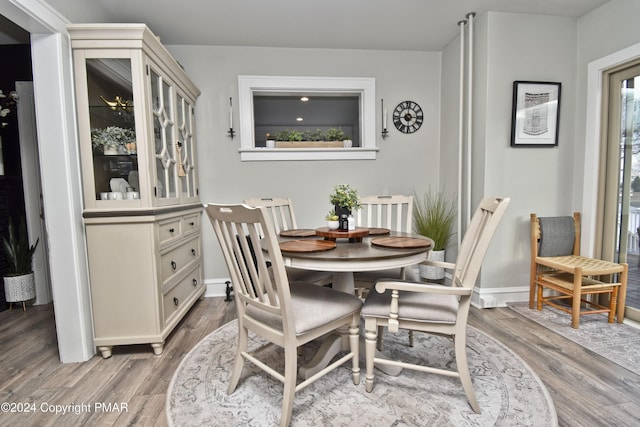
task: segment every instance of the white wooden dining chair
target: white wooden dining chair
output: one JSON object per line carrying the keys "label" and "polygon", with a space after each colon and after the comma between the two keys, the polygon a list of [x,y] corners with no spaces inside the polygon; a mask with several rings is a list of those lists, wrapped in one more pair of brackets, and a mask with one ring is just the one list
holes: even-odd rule
{"label": "white wooden dining chair", "polygon": [[[292,202],[290,198],[274,197],[272,198],[255,198],[247,199],[243,202],[249,206],[258,207],[265,207],[272,222],[276,235],[284,231],[299,229],[298,228]],[[311,282],[315,284],[323,286],[330,285],[333,279],[333,274],[329,272],[294,269],[286,267],[289,281],[293,282],[301,280]]]}
{"label": "white wooden dining chair", "polygon": [[[366,374],[365,381],[367,392],[372,392],[374,383],[374,364],[388,365],[456,377],[460,378],[468,400],[473,410],[477,413],[481,411],[475,396],[466,357],[466,329],[469,309],[475,283],[490,242],[509,202],[509,198],[484,198],[473,216],[459,248],[456,263],[441,263],[443,267],[451,269],[453,278],[451,286],[382,279],[377,282],[365,301],[362,312],[365,323]],[[375,355],[377,335],[380,326],[386,326],[390,332],[394,333],[401,329],[406,329],[451,337],[454,341],[456,370],[452,370],[403,361],[379,358]],[[412,359],[420,355],[411,354]],[[430,383],[424,382],[426,388]]]}
{"label": "white wooden dining chair", "polygon": [[[355,296],[321,286],[300,282],[290,286],[274,227],[264,207],[253,208],[246,205],[221,205],[212,204],[204,206],[220,245],[235,291],[238,322],[238,344],[228,389],[230,395],[238,386],[245,360],[250,362],[284,384],[282,410],[280,425],[286,426],[290,424],[295,393],[350,360],[353,383],[357,385],[360,381],[359,362],[359,325],[362,302]],[[323,369],[318,374],[298,383],[297,378],[298,367],[297,350],[302,345],[334,331],[339,328],[348,328],[349,351]],[[257,349],[248,349],[248,336],[250,331],[270,342],[265,347],[275,344],[283,349],[284,372],[280,372],[260,360],[260,352],[264,347]],[[271,261],[271,267],[267,267],[266,259]],[[260,400],[260,396],[255,396],[256,402]]]}
{"label": "white wooden dining chair", "polygon": [[[413,203],[413,195],[373,195],[361,197],[360,201],[361,207],[356,213],[357,226],[375,229],[383,229],[412,233]],[[376,281],[380,277],[417,280],[418,278],[411,268],[396,268],[398,269],[354,273],[354,285],[359,296],[363,298]]]}

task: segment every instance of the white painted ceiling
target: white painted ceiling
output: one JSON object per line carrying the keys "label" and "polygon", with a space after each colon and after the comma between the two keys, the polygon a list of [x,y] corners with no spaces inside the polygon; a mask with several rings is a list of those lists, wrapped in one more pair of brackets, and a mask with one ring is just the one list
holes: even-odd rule
{"label": "white painted ceiling", "polygon": [[144,22],[167,45],[212,45],[278,47],[440,51],[459,34],[458,22],[465,19],[468,13],[474,12],[479,16],[488,11],[580,17],[605,3],[609,0],[90,0],[47,0],[50,4],[73,22]]}

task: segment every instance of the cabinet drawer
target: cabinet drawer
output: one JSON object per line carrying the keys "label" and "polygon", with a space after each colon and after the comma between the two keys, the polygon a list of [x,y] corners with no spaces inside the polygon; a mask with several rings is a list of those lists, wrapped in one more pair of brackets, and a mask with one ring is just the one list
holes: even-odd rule
{"label": "cabinet drawer", "polygon": [[161,256],[161,275],[163,284],[175,277],[181,273],[192,267],[194,263],[199,262],[201,258],[200,249],[200,237],[198,236],[191,239],[177,247],[169,251]]}
{"label": "cabinet drawer", "polygon": [[184,228],[183,233],[185,236],[200,232],[201,224],[200,222],[201,218],[201,213],[197,211],[197,213],[184,216],[183,223]]}
{"label": "cabinet drawer", "polygon": [[164,318],[165,322],[175,313],[182,309],[191,294],[202,287],[201,267],[198,265],[195,269],[186,275],[179,283],[164,294],[163,299]]}
{"label": "cabinet drawer", "polygon": [[161,248],[181,238],[183,234],[182,229],[182,217],[178,217],[167,220],[158,222],[159,245]]}

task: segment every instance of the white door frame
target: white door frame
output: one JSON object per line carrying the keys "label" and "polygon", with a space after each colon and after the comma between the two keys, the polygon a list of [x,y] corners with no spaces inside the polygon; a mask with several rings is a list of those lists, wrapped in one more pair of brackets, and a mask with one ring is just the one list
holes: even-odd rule
{"label": "white door frame", "polygon": [[90,359],[95,353],[93,334],[86,249],[82,216],[82,199],[71,52],[69,36],[66,27],[69,22],[47,3],[36,0],[5,0],[0,3],[0,13],[30,33],[40,170],[42,179],[43,197],[49,252],[49,260],[59,354],[62,362],[78,362]]}
{"label": "white door frame", "polygon": [[584,157],[584,162],[582,216],[581,253],[587,256],[594,256],[598,190],[599,168],[599,157],[601,140],[602,92],[602,81],[604,73],[608,70],[616,66],[640,57],[640,43],[634,45],[589,63],[587,79],[586,129]]}
{"label": "white door frame", "polygon": [[41,200],[42,191],[38,150],[33,83],[29,81],[20,82],[15,82],[18,99],[18,131],[20,139],[20,154],[25,208],[29,242],[34,243],[39,239],[33,261],[33,269],[35,274],[36,294],[35,305],[52,303],[49,273],[46,231],[44,220],[44,212]]}

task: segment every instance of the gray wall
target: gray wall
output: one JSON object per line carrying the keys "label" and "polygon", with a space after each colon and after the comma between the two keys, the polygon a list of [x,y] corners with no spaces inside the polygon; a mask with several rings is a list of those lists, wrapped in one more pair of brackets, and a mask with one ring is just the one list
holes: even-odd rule
{"label": "gray wall", "polygon": [[[484,111],[484,119],[478,121],[474,129],[474,136],[483,148],[474,154],[474,163],[481,166],[483,188],[474,188],[474,202],[484,194],[496,194],[510,196],[512,200],[509,209],[497,234],[492,249],[488,254],[482,272],[482,288],[527,285],[530,258],[529,215],[533,211],[545,215],[572,212],[571,197],[574,186],[572,176],[573,160],[576,149],[574,126],[575,117],[576,21],[568,18],[518,14],[490,13],[481,20],[488,41],[484,45],[486,61],[479,61],[479,71],[487,77],[479,79],[475,109]],[[562,86],[559,126],[559,146],[554,148],[510,148],[512,104],[512,83],[516,80],[561,82]]]}
{"label": "gray wall", "polygon": [[[201,46],[168,46],[171,52],[184,67],[202,93],[197,105],[200,194],[203,202],[236,203],[251,197],[288,197],[293,200],[299,227],[315,228],[323,225],[326,213],[331,208],[328,199],[334,185],[348,182],[362,194],[407,194],[425,191],[430,184],[436,184],[439,172],[440,85],[441,53],[350,50],[248,48]],[[379,149],[376,160],[332,161],[281,161],[241,162],[238,150],[240,145],[239,135],[232,140],[227,136],[229,97],[234,97],[234,107],[238,96],[237,79],[237,75],[288,75],[354,77],[376,77],[376,136]],[[391,110],[402,100],[415,100],[426,113],[422,128],[412,135],[405,135],[391,128],[389,137],[384,140],[380,137],[381,123],[380,101],[383,97],[389,114],[388,123],[391,127]],[[204,223],[205,278],[211,282],[228,276],[209,223]],[[239,122],[236,107],[234,122]]]}
{"label": "gray wall", "polygon": [[[472,206],[483,196],[502,195],[511,197],[512,201],[485,261],[481,276],[479,295],[498,295],[509,288],[523,297],[528,283],[529,255],[529,213],[534,212],[545,215],[566,214],[582,208],[583,195],[596,189],[583,188],[586,116],[587,67],[590,62],[640,42],[640,29],[635,21],[640,14],[640,2],[629,0],[614,0],[577,21],[569,18],[534,15],[510,14],[492,12],[478,17],[475,22],[474,121],[473,131]],[[510,148],[512,94],[513,80],[551,81],[562,83],[559,146],[555,148]],[[449,183],[456,179],[458,108],[458,77],[459,39],[455,39],[443,52],[443,68],[442,139],[440,181]]]}
{"label": "gray wall", "polygon": [[[486,258],[481,274],[479,294],[501,293],[504,288],[526,287],[528,282],[529,250],[528,223],[529,213],[540,210],[547,213],[551,205],[555,211],[571,210],[571,199],[563,196],[570,194],[572,186],[572,154],[574,150],[573,130],[575,102],[575,86],[573,77],[575,72],[576,21],[572,19],[535,15],[489,13],[477,17],[474,22],[473,115],[472,123],[471,206],[472,212],[481,198],[491,196],[511,197],[511,202]],[[512,85],[515,80],[562,82],[559,148],[511,148]],[[458,37],[443,52],[443,75],[442,150],[440,180],[449,187],[455,186],[457,181],[459,72],[460,41]]]}
{"label": "gray wall", "polygon": [[[303,49],[280,49],[195,46],[168,46],[202,91],[198,106],[198,127],[202,201],[234,203],[253,196],[285,196],[293,198],[300,227],[318,227],[329,207],[328,194],[336,183],[351,183],[363,194],[424,192],[429,186],[443,186],[452,191],[456,191],[459,82],[459,39],[455,39],[442,53]],[[586,66],[589,61],[623,48],[640,39],[640,29],[631,23],[640,10],[640,1],[614,0],[579,20],[552,16],[493,13],[477,16],[475,23],[475,44],[472,208],[483,196],[502,195],[512,197],[512,202],[488,254],[481,276],[480,293],[525,292],[528,282],[529,245],[528,219],[531,212],[550,215],[580,210],[582,197],[584,115]],[[237,74],[329,76],[371,76],[376,78],[376,127],[379,152],[376,161],[239,162],[239,137],[232,140],[226,136],[228,97],[237,98]],[[562,83],[559,147],[554,148],[510,148],[512,86],[513,80],[552,81]],[[399,102],[406,99],[417,101],[425,111],[425,124],[414,135],[402,135],[394,129],[385,141],[380,136],[379,99],[383,97],[389,111]],[[204,227],[205,276],[209,281],[227,276],[214,238],[205,222]],[[605,34],[601,30],[603,20],[617,22],[610,27],[625,27]],[[446,258],[455,257],[455,246]]]}
{"label": "gray wall", "polygon": [[[640,15],[640,0],[611,0],[606,4],[578,20],[577,35],[577,43],[579,47],[577,51],[576,88],[576,118],[575,135],[577,147],[574,174],[574,181],[577,186],[583,183],[585,174],[584,150],[586,137],[587,93],[588,89],[587,74],[589,63],[600,59],[636,44],[640,43],[640,26],[637,19]],[[573,204],[579,208],[583,205],[583,195],[594,192],[596,188],[581,188],[573,194]],[[583,214],[583,225],[586,219]]]}

